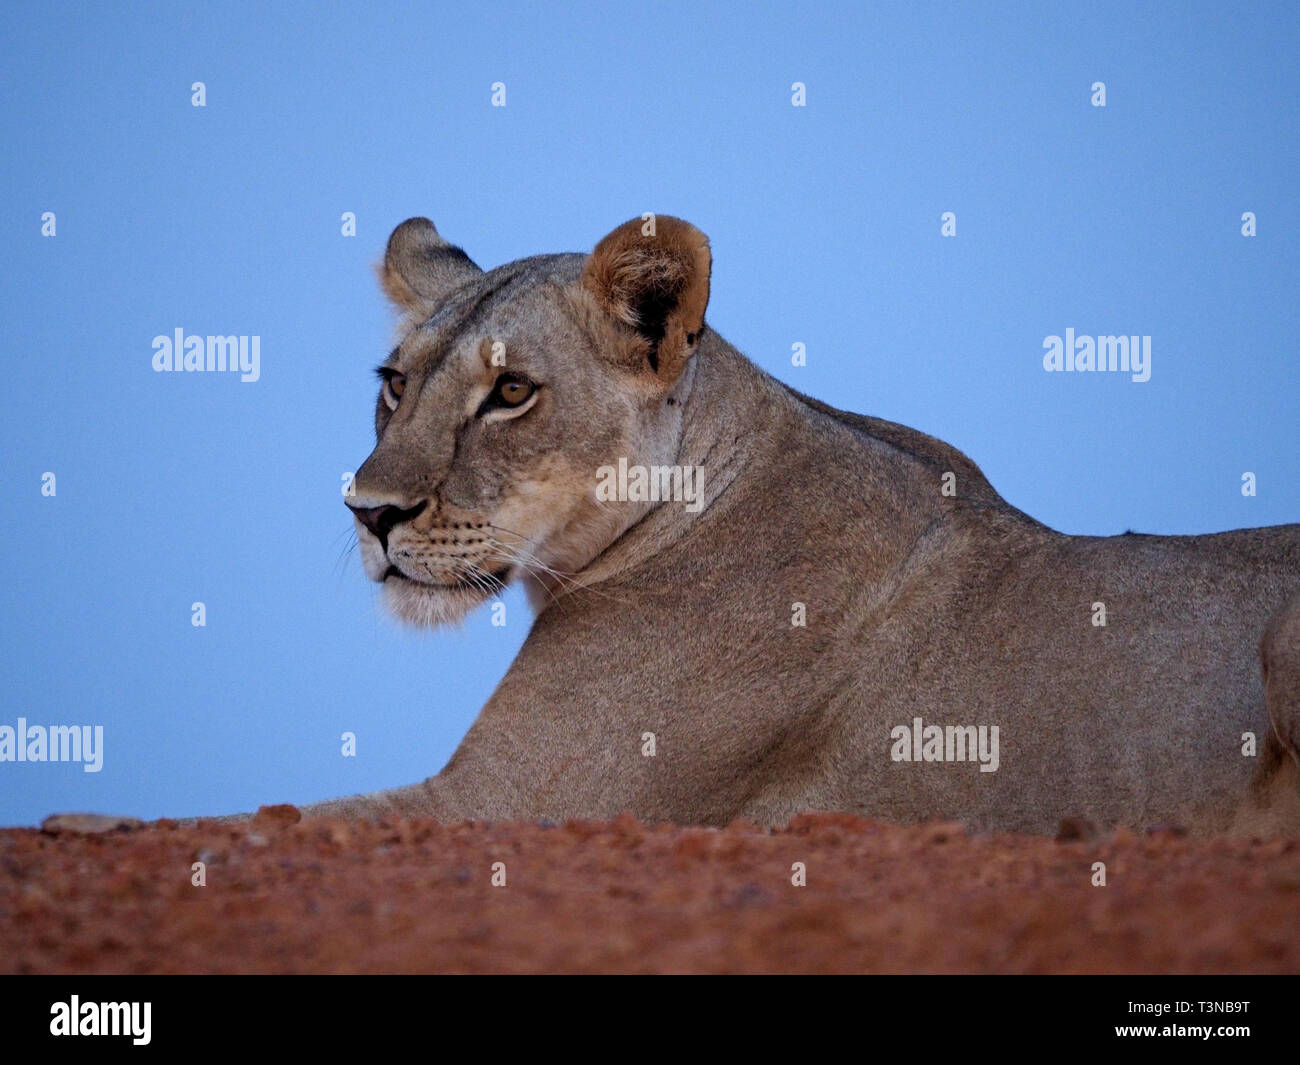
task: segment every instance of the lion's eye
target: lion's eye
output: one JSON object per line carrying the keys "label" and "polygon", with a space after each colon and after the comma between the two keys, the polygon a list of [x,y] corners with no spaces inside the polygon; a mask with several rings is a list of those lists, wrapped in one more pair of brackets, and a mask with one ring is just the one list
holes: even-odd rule
{"label": "lion's eye", "polygon": [[385,402],[390,410],[396,410],[405,388],[406,380],[403,374],[392,374],[384,377],[383,394]]}
{"label": "lion's eye", "polygon": [[498,378],[493,389],[486,402],[486,406],[493,406],[509,408],[519,407],[529,399],[536,390],[536,386],[525,378],[515,375],[506,374]]}

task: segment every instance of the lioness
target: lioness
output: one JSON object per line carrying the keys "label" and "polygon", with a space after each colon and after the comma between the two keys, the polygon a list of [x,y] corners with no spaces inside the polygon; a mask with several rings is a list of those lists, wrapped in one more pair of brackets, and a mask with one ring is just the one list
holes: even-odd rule
{"label": "lioness", "polygon": [[[356,474],[352,507],[364,568],[396,615],[423,626],[456,621],[516,579],[526,584],[538,616],[518,656],[443,771],[419,784],[305,807],[305,813],[361,817],[394,814],[466,819],[610,818],[625,810],[652,822],[781,824],[804,810],[841,810],[895,822],[958,819],[975,830],[1051,832],[1068,816],[1135,828],[1177,824],[1198,832],[1293,833],[1300,827],[1300,524],[1196,536],[1068,536],[1046,527],[1005,502],[964,454],[911,428],[831,408],[766,375],[705,324],[712,261],[707,237],[687,222],[662,216],[617,227],[590,253],[531,257],[485,272],[419,217],[393,231],[380,272],[384,289],[404,315],[400,342],[381,367],[374,451]],[[609,498],[610,470],[624,488],[639,468],[661,484],[693,486],[694,498]]]}
{"label": "lioness", "polygon": [[[687,222],[662,216],[619,226],[590,253],[531,257],[485,272],[419,217],[393,231],[380,271],[383,287],[404,316],[400,342],[380,369],[375,449],[356,474],[353,508],[363,565],[396,615],[423,626],[455,621],[515,580],[525,581],[538,617],[516,660],[443,771],[413,786],[309,806],[305,811],[353,817],[393,813],[455,819],[608,818],[629,810],[643,819],[720,825],[738,817],[771,826],[807,810],[842,810],[902,823],[942,816],[979,830],[1054,831],[1065,816],[1128,826],[1182,825],[1203,833],[1300,831],[1300,524],[1199,536],[1064,536],[1005,503],[967,456],[929,436],[889,422],[836,410],[771,379],[705,324],[712,261],[707,237]],[[695,499],[610,499],[600,484],[615,469],[698,471]]]}

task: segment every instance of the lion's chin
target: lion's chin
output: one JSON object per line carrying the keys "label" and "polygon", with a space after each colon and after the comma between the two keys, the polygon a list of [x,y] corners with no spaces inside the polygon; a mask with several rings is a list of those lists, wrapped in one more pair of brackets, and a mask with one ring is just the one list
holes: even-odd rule
{"label": "lion's chin", "polygon": [[432,628],[459,623],[477,607],[492,597],[484,591],[472,588],[461,589],[435,588],[402,578],[390,578],[383,583],[383,595],[386,608],[400,620],[415,627]]}

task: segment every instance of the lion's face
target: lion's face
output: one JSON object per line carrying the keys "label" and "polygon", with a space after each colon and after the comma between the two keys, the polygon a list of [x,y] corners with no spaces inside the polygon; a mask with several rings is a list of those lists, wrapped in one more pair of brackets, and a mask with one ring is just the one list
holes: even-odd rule
{"label": "lion's face", "polygon": [[[526,259],[484,273],[438,236],[431,223],[418,218],[395,230],[382,269],[383,286],[407,315],[400,342],[380,368],[376,448],[358,471],[347,503],[354,513],[366,575],[383,584],[386,603],[398,616],[417,624],[432,625],[457,620],[516,578],[529,579],[535,591],[560,586],[643,514],[648,504],[597,501],[597,470],[623,459],[632,464],[669,464],[675,451],[690,374],[684,372],[699,337],[707,291],[707,245],[696,230],[672,219],[658,219],[658,239],[640,236],[640,220],[613,232],[591,256],[561,255]],[[684,248],[704,263],[702,299],[698,277],[670,257]]]}

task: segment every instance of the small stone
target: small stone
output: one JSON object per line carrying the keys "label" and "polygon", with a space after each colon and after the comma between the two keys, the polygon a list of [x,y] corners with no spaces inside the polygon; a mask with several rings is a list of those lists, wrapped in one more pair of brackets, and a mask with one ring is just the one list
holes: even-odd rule
{"label": "small stone", "polygon": [[79,814],[59,814],[48,817],[41,823],[41,831],[48,834],[101,834],[119,831],[131,831],[142,827],[143,823],[139,818],[81,813]]}
{"label": "small stone", "polygon": [[299,809],[291,804],[276,804],[278,805],[260,806],[252,821],[252,827],[263,829],[281,828],[296,824],[303,818]]}
{"label": "small stone", "polygon": [[1101,835],[1097,825],[1089,819],[1081,817],[1066,817],[1061,820],[1055,838],[1057,842],[1073,842],[1077,841],[1088,842],[1097,840]]}
{"label": "small stone", "polygon": [[922,842],[929,844],[945,843],[951,840],[965,837],[966,833],[965,826],[959,822],[944,822],[940,821],[925,824],[921,826],[921,834]]}

